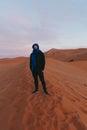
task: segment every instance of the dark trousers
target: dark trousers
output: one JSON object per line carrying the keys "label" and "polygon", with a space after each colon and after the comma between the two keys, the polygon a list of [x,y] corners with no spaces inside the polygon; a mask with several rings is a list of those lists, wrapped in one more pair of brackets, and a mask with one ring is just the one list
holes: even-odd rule
{"label": "dark trousers", "polygon": [[39,77],[43,87],[44,91],[46,91],[46,84],[44,79],[44,75],[43,71],[39,70],[41,71],[33,71],[32,73],[34,78],[35,88],[37,91],[38,89],[38,75]]}

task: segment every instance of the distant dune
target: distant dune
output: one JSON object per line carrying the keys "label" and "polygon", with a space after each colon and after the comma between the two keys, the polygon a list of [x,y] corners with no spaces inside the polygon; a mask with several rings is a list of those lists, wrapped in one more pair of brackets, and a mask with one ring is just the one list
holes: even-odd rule
{"label": "distant dune", "polygon": [[46,52],[46,56],[49,57],[57,59],[63,61],[68,61],[69,62],[76,61],[81,60],[79,61],[83,60],[87,60],[87,48],[82,48],[78,49],[74,49],[68,50],[64,50],[52,49]]}
{"label": "distant dune", "polygon": [[20,62],[18,63],[25,61],[26,58],[27,60],[27,57],[18,57],[14,58],[6,58],[0,59],[0,64],[5,63],[17,63]]}
{"label": "distant dune", "polygon": [[[87,58],[87,49],[67,50],[62,50],[52,49],[46,53],[46,67],[44,71],[45,78],[48,91],[49,91],[50,95],[45,95],[42,88],[40,81],[39,84],[39,92],[35,94],[31,94],[34,89],[34,84],[33,80],[32,75],[29,68],[29,58],[20,57],[8,59],[0,59],[0,130],[87,130]],[[71,60],[72,59],[76,62],[64,62]]]}

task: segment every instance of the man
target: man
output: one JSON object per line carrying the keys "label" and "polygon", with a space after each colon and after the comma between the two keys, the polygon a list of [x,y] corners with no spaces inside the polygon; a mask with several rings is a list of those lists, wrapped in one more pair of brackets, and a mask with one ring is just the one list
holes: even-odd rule
{"label": "man", "polygon": [[44,75],[43,71],[45,66],[45,57],[42,51],[40,50],[39,49],[39,45],[36,43],[32,45],[33,50],[30,56],[30,69],[32,73],[34,80],[35,86],[35,90],[31,93],[35,93],[38,92],[38,75],[42,84],[43,88],[45,94],[48,94],[46,87],[46,84],[44,80]]}

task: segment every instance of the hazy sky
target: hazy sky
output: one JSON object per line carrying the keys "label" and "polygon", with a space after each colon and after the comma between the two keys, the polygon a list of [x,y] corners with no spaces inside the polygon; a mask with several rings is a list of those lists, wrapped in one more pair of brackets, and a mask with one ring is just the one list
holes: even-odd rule
{"label": "hazy sky", "polygon": [[48,50],[51,48],[57,48],[61,49],[72,48],[79,48],[84,47],[82,48],[87,48],[87,0],[0,0],[0,57],[6,57],[25,56],[29,56],[30,52],[32,51],[31,47],[34,42],[39,43],[40,47],[41,50],[44,51]]}

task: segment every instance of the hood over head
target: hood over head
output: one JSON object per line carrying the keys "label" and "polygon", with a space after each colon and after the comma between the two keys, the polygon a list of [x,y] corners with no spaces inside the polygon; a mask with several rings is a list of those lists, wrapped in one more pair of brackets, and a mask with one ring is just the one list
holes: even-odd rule
{"label": "hood over head", "polygon": [[39,46],[38,43],[34,43],[32,46],[33,50],[35,45],[36,46],[37,46],[38,51],[39,50]]}

